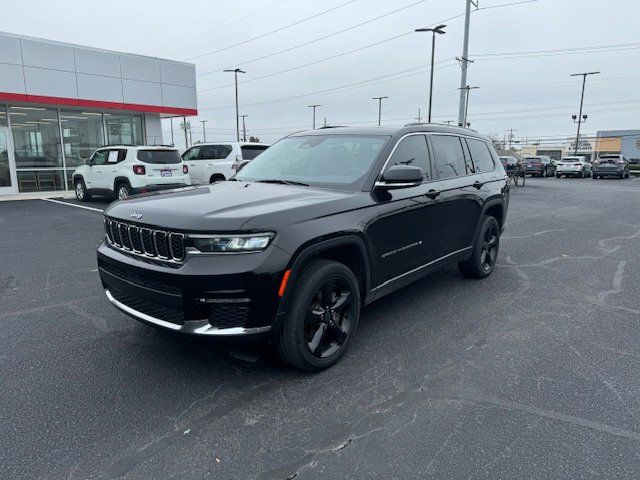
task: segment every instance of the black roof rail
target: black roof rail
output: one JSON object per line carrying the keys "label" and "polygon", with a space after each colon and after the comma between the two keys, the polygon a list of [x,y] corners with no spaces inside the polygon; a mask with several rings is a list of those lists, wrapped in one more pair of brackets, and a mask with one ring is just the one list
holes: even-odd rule
{"label": "black roof rail", "polygon": [[123,146],[128,147],[135,147],[139,145],[129,144],[106,144],[99,147],[97,148],[115,147],[119,147]]}
{"label": "black roof rail", "polygon": [[339,125],[325,125],[318,128],[319,129],[323,129],[340,128],[344,128],[347,126]]}

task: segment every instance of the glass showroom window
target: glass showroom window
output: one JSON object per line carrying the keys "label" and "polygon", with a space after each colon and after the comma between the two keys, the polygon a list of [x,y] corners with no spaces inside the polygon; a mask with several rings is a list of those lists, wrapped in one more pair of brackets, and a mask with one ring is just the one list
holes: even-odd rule
{"label": "glass showroom window", "polygon": [[62,126],[63,144],[66,168],[66,176],[69,187],[67,188],[72,189],[72,178],[73,172],[77,166],[83,164],[85,160],[91,157],[95,150],[105,144],[104,137],[104,126],[101,112],[88,112],[68,110],[61,110],[60,115]]}
{"label": "glass showroom window", "polygon": [[138,115],[114,114],[104,114],[107,131],[109,145],[118,145],[122,144],[129,145],[144,145],[143,134],[143,130],[142,117]]}
{"label": "glass showroom window", "polygon": [[19,192],[64,190],[63,163],[57,110],[38,107],[28,107],[10,106],[9,112],[15,152],[15,158]]}
{"label": "glass showroom window", "polygon": [[0,127],[8,127],[7,118],[6,106],[1,104],[0,105]]}

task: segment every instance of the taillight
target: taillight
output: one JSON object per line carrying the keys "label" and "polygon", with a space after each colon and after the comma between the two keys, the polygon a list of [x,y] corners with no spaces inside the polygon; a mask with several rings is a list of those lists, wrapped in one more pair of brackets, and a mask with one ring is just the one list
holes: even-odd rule
{"label": "taillight", "polygon": [[189,170],[187,165],[183,165],[182,170],[183,170],[183,174],[188,174]]}
{"label": "taillight", "polygon": [[145,166],[141,165],[135,165],[134,164],[133,169],[134,174],[139,175],[145,175],[146,171],[145,170]]}
{"label": "taillight", "polygon": [[615,162],[619,165],[623,165],[624,163],[624,161],[620,160],[619,160]]}

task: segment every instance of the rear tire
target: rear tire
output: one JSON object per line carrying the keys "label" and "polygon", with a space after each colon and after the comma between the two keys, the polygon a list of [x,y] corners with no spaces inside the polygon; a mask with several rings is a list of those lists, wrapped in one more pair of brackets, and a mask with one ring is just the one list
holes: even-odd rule
{"label": "rear tire", "polygon": [[560,177],[561,179],[561,174],[560,173],[556,173],[555,177],[559,179]]}
{"label": "rear tire", "polygon": [[344,354],[355,332],[359,319],[361,304],[359,283],[352,271],[342,263],[324,259],[314,261],[303,270],[291,294],[290,306],[280,332],[276,338],[276,346],[279,356],[288,364],[303,371],[316,372],[330,367],[337,363]]}
{"label": "rear tire", "polygon": [[89,194],[86,188],[86,185],[83,179],[77,179],[74,184],[76,198],[80,201],[83,202],[89,201],[91,198],[91,194]]}
{"label": "rear tire", "polygon": [[127,198],[131,195],[131,188],[128,183],[124,182],[120,182],[116,187],[115,195],[118,200],[123,200]]}
{"label": "rear tire", "polygon": [[471,257],[466,261],[457,263],[459,270],[465,277],[479,279],[488,277],[494,269],[499,251],[500,235],[500,227],[495,217],[491,216],[485,215],[482,220],[480,232],[474,246]]}

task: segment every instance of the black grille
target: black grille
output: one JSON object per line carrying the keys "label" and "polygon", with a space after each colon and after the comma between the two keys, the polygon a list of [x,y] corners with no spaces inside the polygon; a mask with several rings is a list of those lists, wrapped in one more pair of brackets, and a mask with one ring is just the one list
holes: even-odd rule
{"label": "black grille", "polygon": [[140,228],[136,226],[132,225],[129,228],[129,237],[131,241],[131,245],[133,250],[137,253],[143,253],[141,237],[140,236]]}
{"label": "black grille", "polygon": [[245,327],[250,314],[250,305],[226,304],[212,304],[209,322],[213,327],[222,328]]}
{"label": "black grille", "polygon": [[150,275],[141,270],[136,270],[129,268],[125,268],[106,262],[101,262],[100,267],[104,272],[136,285],[159,292],[165,293],[177,296],[181,296],[182,292],[181,286],[177,283],[165,280],[155,275]]}
{"label": "black grille", "polygon": [[162,231],[155,231],[154,236],[155,244],[158,257],[163,258],[170,258],[170,255],[168,243],[168,236],[166,232]]}
{"label": "black grille", "polygon": [[185,254],[184,239],[184,235],[180,233],[171,233],[169,236],[170,248],[172,257],[177,260],[182,260]]}
{"label": "black grille", "polygon": [[169,232],[140,227],[126,222],[119,222],[105,217],[105,231],[108,242],[111,246],[148,257],[155,257],[164,260],[180,261],[184,259],[185,253],[184,238],[184,234],[175,232]]}
{"label": "black grille", "polygon": [[128,232],[128,225],[124,223],[119,223],[118,226],[118,230],[122,246],[127,250],[131,250],[131,244]]}
{"label": "black grille", "polygon": [[180,325],[184,324],[184,315],[182,311],[178,309],[174,309],[166,306],[155,303],[152,303],[129,295],[116,289],[110,289],[110,292],[115,299],[127,306],[137,311],[161,320]]}

